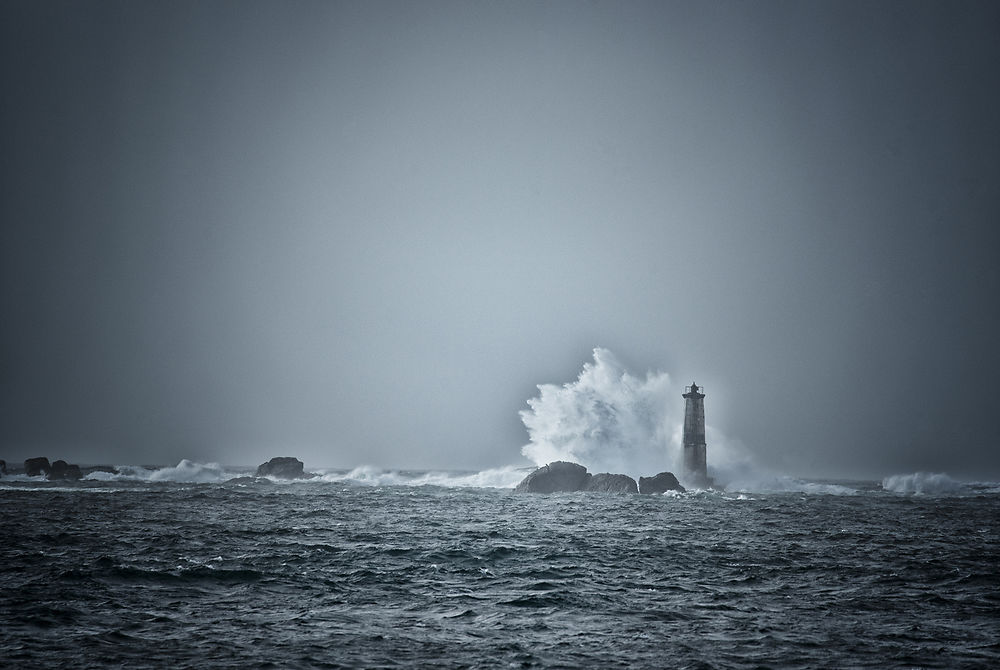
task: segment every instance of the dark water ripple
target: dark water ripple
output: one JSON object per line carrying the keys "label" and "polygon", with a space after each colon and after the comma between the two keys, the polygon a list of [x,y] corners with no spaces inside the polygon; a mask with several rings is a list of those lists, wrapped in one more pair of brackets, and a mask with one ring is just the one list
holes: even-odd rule
{"label": "dark water ripple", "polygon": [[362,488],[326,483],[247,487],[206,484],[147,486],[119,482],[97,486],[0,488],[0,520],[3,526],[0,663],[14,667],[64,666],[287,667],[582,667],[758,668],[875,667],[1000,668],[1000,499],[997,495],[916,498],[871,491],[852,496],[788,494],[667,497],[577,495],[517,496],[506,490],[417,487]]}

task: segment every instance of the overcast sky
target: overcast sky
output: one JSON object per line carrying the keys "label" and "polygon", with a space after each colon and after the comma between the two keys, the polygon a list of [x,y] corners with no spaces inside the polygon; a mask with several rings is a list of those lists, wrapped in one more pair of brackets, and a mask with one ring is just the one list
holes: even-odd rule
{"label": "overcast sky", "polygon": [[1000,325],[1000,6],[992,2],[180,2],[4,2],[0,3],[0,310],[0,457],[14,463],[36,454],[84,463],[176,463],[180,458],[252,465],[280,454],[298,455],[309,465],[480,468],[521,462],[527,435],[518,415],[541,383],[572,382],[595,347],[606,347],[635,375],[662,369],[678,383],[705,384],[707,422],[750,449],[763,464],[791,474],[876,476],[925,469],[972,477],[1000,476],[997,417]]}

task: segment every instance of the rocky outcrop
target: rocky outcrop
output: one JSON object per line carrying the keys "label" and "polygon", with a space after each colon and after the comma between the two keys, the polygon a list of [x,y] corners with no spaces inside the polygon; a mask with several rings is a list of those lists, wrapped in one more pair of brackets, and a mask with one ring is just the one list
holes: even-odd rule
{"label": "rocky outcrop", "polygon": [[540,493],[571,492],[582,491],[600,493],[638,493],[637,481],[627,475],[607,473],[591,475],[584,466],[571,462],[557,461],[541,467],[526,476],[515,488],[515,492]]}
{"label": "rocky outcrop", "polygon": [[28,476],[38,476],[45,475],[48,480],[78,480],[83,478],[83,473],[78,465],[74,464],[69,464],[63,460],[57,460],[51,463],[46,457],[27,458],[24,462],[24,473]]}
{"label": "rocky outcrop", "polygon": [[26,476],[38,476],[43,474],[48,475],[51,470],[51,466],[46,456],[26,459],[24,462],[25,472]]}
{"label": "rocky outcrop", "polygon": [[675,476],[669,472],[662,472],[652,477],[640,477],[638,485],[639,493],[646,494],[660,494],[669,491],[685,492],[685,488],[681,485]]}
{"label": "rocky outcrop", "polygon": [[584,466],[574,463],[561,461],[557,461],[541,467],[526,476],[515,488],[516,492],[545,493],[581,491],[585,489],[591,477]]}
{"label": "rocky outcrop", "polygon": [[51,481],[58,480],[79,480],[83,478],[84,474],[80,467],[75,464],[69,464],[63,460],[57,460],[51,463],[46,457],[27,458],[24,462],[24,474],[32,477],[45,475],[47,479]]}
{"label": "rocky outcrop", "polygon": [[256,472],[256,477],[273,477],[279,479],[301,479],[314,477],[317,475],[311,473],[307,473],[303,471],[304,464],[296,458],[292,457],[274,457],[266,463],[260,465]]}
{"label": "rocky outcrop", "polygon": [[584,490],[591,492],[612,493],[637,493],[638,489],[636,481],[632,477],[622,474],[600,473],[590,477]]}
{"label": "rocky outcrop", "polygon": [[68,464],[63,460],[56,460],[51,465],[47,478],[49,480],[81,480],[83,476],[79,466],[74,464]]}
{"label": "rocky outcrop", "polygon": [[5,460],[1,459],[0,460],[0,475],[4,475],[8,474],[7,467]]}

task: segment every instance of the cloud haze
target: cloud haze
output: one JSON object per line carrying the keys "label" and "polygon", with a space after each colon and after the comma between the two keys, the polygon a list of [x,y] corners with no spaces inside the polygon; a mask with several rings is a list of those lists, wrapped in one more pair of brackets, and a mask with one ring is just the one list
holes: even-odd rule
{"label": "cloud haze", "polygon": [[539,384],[572,382],[595,346],[609,348],[634,375],[662,369],[678,382],[706,384],[708,421],[740,441],[765,465],[796,474],[877,476],[926,468],[968,477],[1000,474],[995,420],[1000,281],[998,11],[994,3],[747,3],[45,2],[4,2],[0,27],[3,149],[0,153],[0,456],[11,462],[42,454],[84,462],[175,463],[181,458],[248,465],[288,452],[313,465],[482,468],[518,462],[527,437],[518,415]]}

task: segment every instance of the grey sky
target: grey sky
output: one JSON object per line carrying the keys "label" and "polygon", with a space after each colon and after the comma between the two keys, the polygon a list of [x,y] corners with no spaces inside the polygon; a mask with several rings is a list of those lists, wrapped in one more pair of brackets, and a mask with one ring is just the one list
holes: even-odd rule
{"label": "grey sky", "polygon": [[0,457],[13,461],[40,454],[84,462],[176,462],[179,458],[251,465],[277,454],[296,454],[311,465],[482,468],[518,462],[527,436],[517,414],[540,383],[573,381],[594,346],[606,347],[637,374],[652,368],[707,385],[707,420],[754,451],[762,463],[797,475],[877,475],[924,469],[982,477],[1000,475],[996,415],[1000,312],[1000,76],[1000,11],[994,3],[836,2],[746,3],[4,2],[0,6],[0,222]]}

